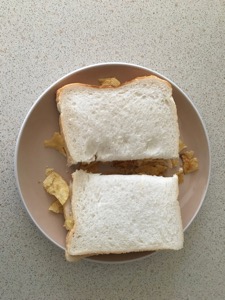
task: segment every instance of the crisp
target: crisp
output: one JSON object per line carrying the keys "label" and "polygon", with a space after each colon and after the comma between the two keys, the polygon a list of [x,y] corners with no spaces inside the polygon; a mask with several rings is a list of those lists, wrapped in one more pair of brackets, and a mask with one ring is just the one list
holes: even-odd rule
{"label": "crisp", "polygon": [[65,180],[57,173],[52,169],[47,169],[46,172],[46,176],[47,176],[43,182],[43,185],[46,191],[50,194],[56,197],[57,200],[63,205],[65,204],[69,197],[69,187]]}
{"label": "crisp", "polygon": [[59,132],[55,132],[52,137],[48,140],[45,140],[44,142],[44,146],[47,147],[52,148],[56,150],[60,153],[64,155],[65,156],[66,156],[65,145],[65,144],[64,140],[62,136]]}

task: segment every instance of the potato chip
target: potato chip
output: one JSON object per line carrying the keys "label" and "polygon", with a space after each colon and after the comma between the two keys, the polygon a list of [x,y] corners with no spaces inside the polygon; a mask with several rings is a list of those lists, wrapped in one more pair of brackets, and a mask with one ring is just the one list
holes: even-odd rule
{"label": "potato chip", "polygon": [[67,230],[71,230],[73,228],[74,224],[73,215],[72,210],[71,201],[67,201],[63,206],[64,217],[65,223],[64,221],[64,226]]}
{"label": "potato chip", "polygon": [[179,165],[179,159],[171,159],[171,162],[172,166],[170,167],[178,167]]}
{"label": "potato chip", "polygon": [[135,173],[137,174],[141,174],[154,175],[159,176],[164,175],[164,174],[167,169],[167,167],[163,165],[157,164],[155,165],[144,165],[139,167],[135,169]]}
{"label": "potato chip", "polygon": [[167,170],[172,167],[172,162],[169,161],[171,160],[155,159],[145,159],[147,160],[143,160],[123,161],[117,161],[113,162],[113,166],[119,170],[119,173],[126,174],[140,174],[155,175],[159,176],[164,175]]}
{"label": "potato chip", "polygon": [[183,168],[180,168],[176,174],[178,177],[178,183],[180,184],[184,182],[184,175]]}
{"label": "potato chip", "polygon": [[198,161],[196,157],[194,157],[194,151],[185,151],[185,152],[181,154],[181,158],[183,165],[184,174],[187,174],[195,171],[198,170],[199,166]]}
{"label": "potato chip", "polygon": [[100,82],[101,87],[105,87],[107,86],[112,87],[116,87],[120,86],[121,82],[120,84],[120,81],[115,78],[100,78],[99,80],[98,78],[99,84]]}
{"label": "potato chip", "polygon": [[63,207],[59,201],[57,200],[55,200],[51,205],[49,208],[49,210],[55,213],[60,214],[58,213],[63,213]]}
{"label": "potato chip", "polygon": [[64,223],[64,227],[68,230],[71,230],[72,229],[74,225],[74,221],[72,217],[68,218],[66,218]]}
{"label": "potato chip", "polygon": [[48,140],[45,140],[44,142],[44,146],[47,147],[52,148],[56,150],[63,155],[66,156],[65,145],[65,144],[64,140],[62,136],[59,132],[55,132],[52,137]]}
{"label": "potato chip", "polygon": [[46,177],[55,170],[52,168],[47,168],[45,172]]}
{"label": "potato chip", "polygon": [[69,197],[69,187],[65,180],[57,173],[52,169],[48,169],[47,168],[46,173],[47,176],[43,182],[43,185],[46,191],[50,194],[56,197],[61,204],[61,205],[65,204]]}
{"label": "potato chip", "polygon": [[81,169],[82,169],[88,172],[93,173],[98,173],[100,172],[100,168],[101,164],[100,162],[94,161],[95,162],[85,163],[84,163],[80,165]]}

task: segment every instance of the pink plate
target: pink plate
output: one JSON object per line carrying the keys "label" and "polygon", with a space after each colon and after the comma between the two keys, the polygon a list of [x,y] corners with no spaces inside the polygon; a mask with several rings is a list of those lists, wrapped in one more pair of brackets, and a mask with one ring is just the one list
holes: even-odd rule
{"label": "pink plate", "polygon": [[[93,84],[98,84],[98,78],[111,77],[116,77],[122,82],[127,81],[139,76],[151,75],[152,74],[168,80],[172,84],[173,90],[173,95],[177,108],[181,137],[188,147],[194,151],[199,160],[199,171],[186,175],[184,183],[180,185],[179,199],[180,203],[184,230],[186,230],[196,216],[203,202],[208,186],[210,170],[210,160],[209,143],[205,127],[199,114],[193,104],[185,94],[171,81],[159,74],[143,67],[135,65],[123,63],[106,63],[89,66],[75,71],[67,75],[56,82],[45,91],[34,104],[27,116],[22,126],[17,140],[16,153],[15,170],[18,188],[25,207],[33,221],[45,236],[62,249],[65,249],[65,245],[66,231],[63,226],[63,217],[47,211],[52,199],[43,189],[42,182],[45,177],[45,168],[52,167],[69,181],[71,170],[66,167],[66,160],[62,155],[51,149],[46,149],[43,145],[43,141],[50,138],[54,132],[59,130],[58,121],[59,115],[56,107],[55,98],[57,89],[68,83],[79,82]],[[89,260],[101,262],[112,262],[116,263],[136,260],[151,254],[151,252],[143,252],[118,255],[101,255],[89,258]]]}

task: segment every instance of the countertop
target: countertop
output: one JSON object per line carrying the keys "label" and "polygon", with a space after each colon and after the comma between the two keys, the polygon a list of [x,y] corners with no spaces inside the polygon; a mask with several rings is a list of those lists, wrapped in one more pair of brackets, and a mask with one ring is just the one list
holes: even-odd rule
{"label": "countertop", "polygon": [[[0,4],[0,101],[1,105],[0,132],[0,174],[1,178],[0,217],[1,224],[0,237],[0,299],[8,299],[157,299],[181,300],[208,299],[224,299],[225,291],[225,204],[224,181],[225,159],[224,151],[225,141],[225,92],[225,2],[217,0],[181,1],[131,1],[126,0],[110,1],[73,0],[61,1],[28,1],[2,0]],[[204,120],[210,141],[212,161],[210,184],[202,208],[192,224],[185,233],[185,244],[183,250],[161,252],[134,263],[112,265],[95,263],[84,260],[76,264],[66,263],[63,251],[43,236],[32,222],[24,208],[17,189],[14,173],[14,156],[17,136],[23,121],[31,106],[45,89],[60,77],[78,68],[92,64],[111,61],[124,62],[138,64],[156,71],[171,79],[189,96]]]}

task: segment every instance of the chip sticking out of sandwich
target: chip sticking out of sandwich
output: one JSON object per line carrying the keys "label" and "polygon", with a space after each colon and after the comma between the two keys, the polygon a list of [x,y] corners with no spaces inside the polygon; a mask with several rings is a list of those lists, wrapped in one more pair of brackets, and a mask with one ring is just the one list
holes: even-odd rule
{"label": "chip sticking out of sandwich", "polygon": [[[179,157],[179,131],[176,105],[172,96],[172,88],[170,83],[155,76],[139,77],[120,85],[107,83],[100,86],[95,86],[79,83],[75,83],[64,86],[57,91],[56,101],[60,116],[60,129],[65,145],[68,165],[83,164],[113,162],[119,162],[127,164],[130,162],[148,160],[176,161]],[[75,261],[83,257],[102,254],[111,254],[169,249],[177,250],[183,248],[183,231],[180,208],[178,200],[178,179],[177,175],[169,177],[131,174],[116,174],[110,175],[89,173],[84,170],[77,170],[72,174],[71,197],[64,206],[69,206],[68,212],[71,222],[69,226],[66,241],[66,257],[68,261]]]}

